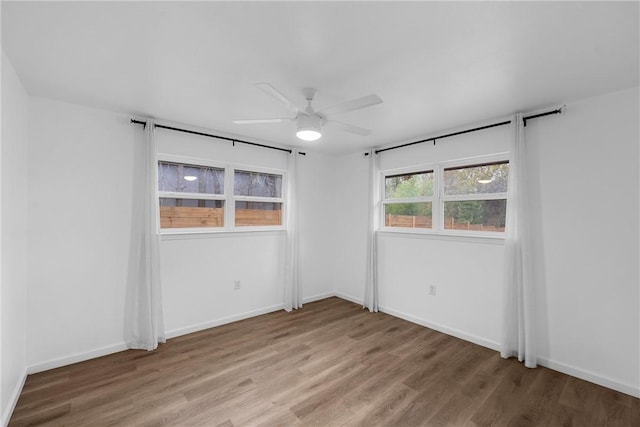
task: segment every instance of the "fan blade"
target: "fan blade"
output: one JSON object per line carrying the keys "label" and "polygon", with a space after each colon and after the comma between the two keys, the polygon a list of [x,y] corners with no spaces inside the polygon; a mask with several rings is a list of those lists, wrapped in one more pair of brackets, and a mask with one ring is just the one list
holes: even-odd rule
{"label": "fan blade", "polygon": [[362,128],[356,126],[341,122],[333,120],[328,120],[327,123],[332,124],[344,131],[345,131],[363,136],[367,136],[371,134],[372,131],[368,129]]}
{"label": "fan blade", "polygon": [[232,122],[236,124],[256,124],[275,123],[279,123],[294,120],[291,118],[270,118],[266,119],[247,119],[233,120]]}
{"label": "fan blade", "polygon": [[279,91],[270,84],[265,82],[261,83],[256,83],[255,85],[264,92],[269,95],[283,103],[288,109],[294,113],[298,113],[299,109],[292,101]]}
{"label": "fan blade", "polygon": [[374,94],[367,96],[349,101],[333,106],[324,109],[320,111],[322,114],[329,115],[348,112],[378,104],[383,102],[381,98]]}

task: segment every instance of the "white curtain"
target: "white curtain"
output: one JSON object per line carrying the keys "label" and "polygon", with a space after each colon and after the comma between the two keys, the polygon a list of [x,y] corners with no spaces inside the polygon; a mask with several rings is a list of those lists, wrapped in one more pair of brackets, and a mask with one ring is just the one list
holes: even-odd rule
{"label": "white curtain", "polygon": [[368,308],[372,312],[378,312],[378,278],[377,271],[378,267],[377,256],[377,241],[376,232],[378,228],[380,199],[379,182],[379,157],[374,150],[370,150],[368,156],[369,167],[368,174],[369,181],[368,192],[368,226],[367,249],[366,279],[365,284],[364,308]]}
{"label": "white curtain", "polygon": [[525,140],[523,118],[522,114],[516,114],[512,121],[513,133],[510,149],[510,157],[506,222],[503,321],[503,329],[501,347],[502,358],[516,357],[528,367],[533,369],[537,364],[535,345],[534,308],[534,284],[532,280],[531,251],[531,223],[529,217],[529,199],[526,169]]}
{"label": "white curtain", "polygon": [[134,160],[133,195],[133,210],[125,319],[125,342],[130,349],[142,349],[150,351],[156,349],[159,342],[165,342],[162,305],[160,275],[158,222],[158,201],[156,196],[157,168],[153,120],[147,120],[144,139],[136,141]]}
{"label": "white curtain", "polygon": [[287,186],[286,199],[286,222],[287,234],[286,241],[284,307],[287,312],[302,307],[302,294],[299,273],[299,254],[298,221],[298,183],[299,155],[298,150],[293,150],[288,159]]}

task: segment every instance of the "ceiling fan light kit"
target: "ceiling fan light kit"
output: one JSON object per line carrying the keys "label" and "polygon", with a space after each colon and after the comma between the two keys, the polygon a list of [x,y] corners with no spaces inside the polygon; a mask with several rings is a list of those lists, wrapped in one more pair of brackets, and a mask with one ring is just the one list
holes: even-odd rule
{"label": "ceiling fan light kit", "polygon": [[322,126],[328,123],[333,124],[337,128],[344,131],[363,136],[369,135],[371,131],[366,129],[333,120],[327,117],[328,115],[339,114],[364,108],[381,103],[383,101],[376,95],[370,95],[342,103],[316,112],[311,104],[316,94],[316,89],[312,88],[303,88],[302,93],[308,103],[305,109],[298,108],[295,103],[290,100],[283,94],[268,83],[257,83],[256,86],[264,92],[284,104],[296,117],[290,118],[260,119],[253,119],[233,120],[233,123],[240,124],[255,124],[274,123],[290,121],[296,121],[296,137],[304,141],[316,141],[322,137]]}
{"label": "ceiling fan light kit", "polygon": [[314,114],[310,114],[300,113],[297,117],[297,129],[296,136],[300,139],[306,141],[314,141],[320,139],[322,136],[321,127],[322,129],[322,120],[319,116]]}

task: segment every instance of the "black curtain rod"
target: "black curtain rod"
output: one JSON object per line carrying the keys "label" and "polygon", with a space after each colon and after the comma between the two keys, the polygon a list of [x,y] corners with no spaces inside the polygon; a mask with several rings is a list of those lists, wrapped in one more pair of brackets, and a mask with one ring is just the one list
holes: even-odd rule
{"label": "black curtain rod", "polygon": [[[239,143],[270,149],[292,153],[292,150],[283,148],[266,145],[242,140],[200,132],[179,128],[159,124],[155,124],[155,127],[174,131],[203,136],[224,140],[231,141],[235,145],[236,142]],[[141,124],[146,127],[147,122],[131,119],[131,123],[136,124]],[[303,151],[298,153],[302,155],[307,155]]]}
{"label": "black curtain rod", "polygon": [[523,121],[525,128],[527,124],[527,120],[546,116],[550,115],[561,114],[563,109],[559,108],[554,110],[537,114],[523,117]]}
{"label": "black curtain rod", "polygon": [[[510,124],[511,120],[501,122],[483,126],[474,128],[452,133],[429,138],[392,147],[381,149],[374,152],[376,154],[387,151],[401,148],[426,142],[432,141],[435,146],[436,140],[482,130],[505,125]],[[561,108],[550,111],[541,113],[523,117],[524,126],[526,126],[527,120],[555,114],[563,113]],[[368,156],[368,153],[364,154]]]}
{"label": "black curtain rod", "polygon": [[437,139],[441,139],[454,136],[473,132],[486,129],[500,126],[505,125],[511,123],[511,121],[503,121],[505,122],[496,123],[484,126],[466,130],[448,134],[413,142],[400,145],[378,150],[374,151],[376,155],[382,152],[405,147],[422,143],[430,141],[435,145]]}

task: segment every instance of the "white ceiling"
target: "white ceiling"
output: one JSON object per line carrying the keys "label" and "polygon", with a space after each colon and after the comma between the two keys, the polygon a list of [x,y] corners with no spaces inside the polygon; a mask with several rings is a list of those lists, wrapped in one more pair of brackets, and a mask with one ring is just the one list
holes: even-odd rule
{"label": "white ceiling", "polygon": [[[633,2],[279,2],[2,2],[2,45],[30,95],[49,97],[99,108],[180,122],[260,141],[309,147],[329,153],[345,153],[409,139],[518,111],[527,111],[639,85],[639,3]],[[314,103],[317,109],[373,93],[385,100],[382,104],[339,116],[342,121],[374,130],[371,136],[363,137],[327,128],[321,141],[303,144],[295,139],[293,124],[236,125],[230,121],[240,118],[282,117],[290,115],[284,106],[255,87],[255,82],[269,82],[300,105],[305,103],[300,89],[311,85],[319,90]]]}

